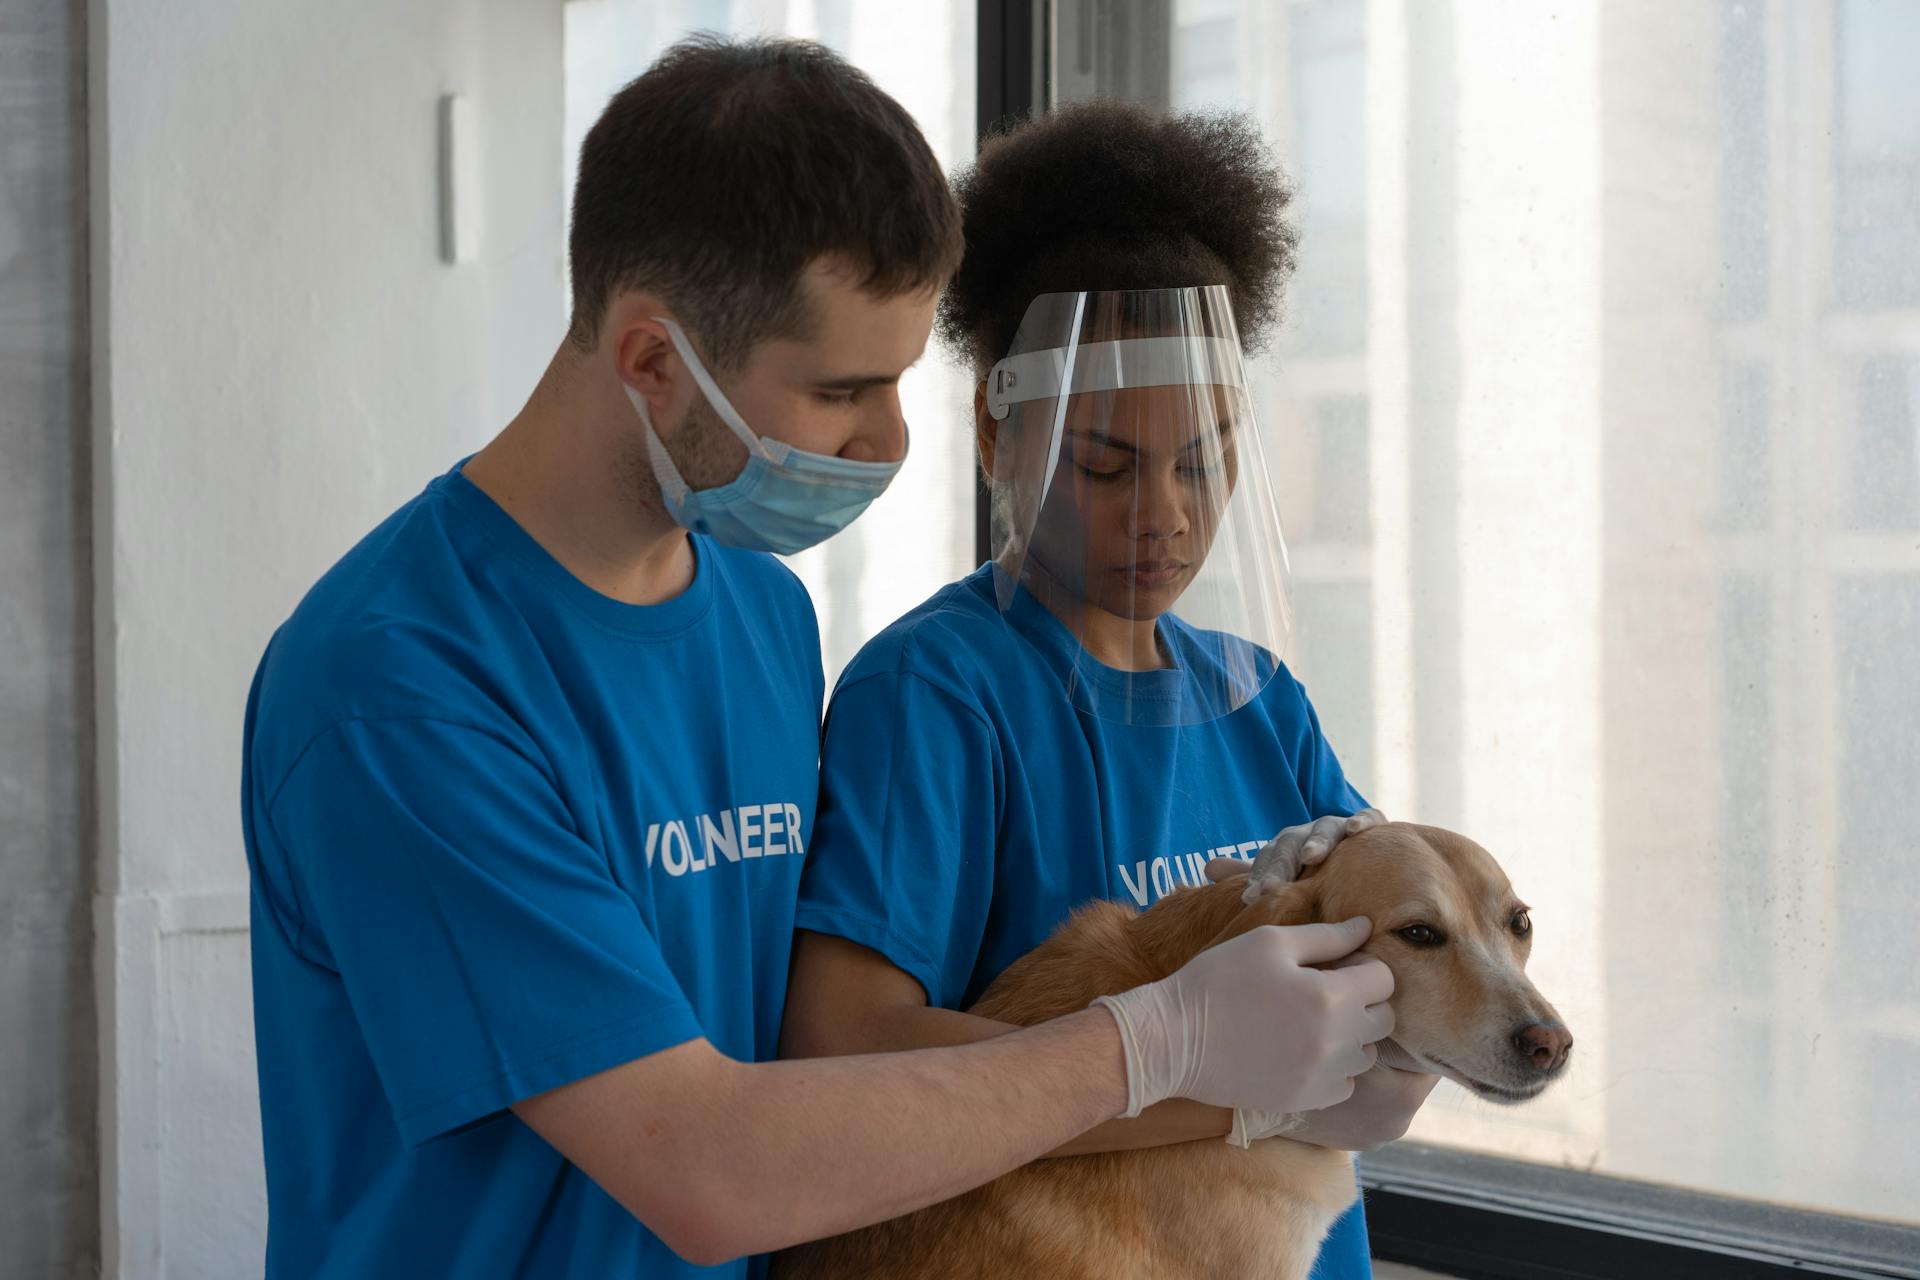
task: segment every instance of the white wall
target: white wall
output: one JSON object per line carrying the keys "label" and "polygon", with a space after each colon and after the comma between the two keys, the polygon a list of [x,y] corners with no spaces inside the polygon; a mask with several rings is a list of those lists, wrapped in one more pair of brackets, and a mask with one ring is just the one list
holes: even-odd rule
{"label": "white wall", "polygon": [[40,0],[0,0],[0,1275],[72,1280],[96,1274],[95,1016],[91,991],[92,794],[87,477],[84,38],[78,12]]}
{"label": "white wall", "polygon": [[[336,0],[323,3],[93,1],[89,9],[100,843],[97,972],[101,1012],[102,1248],[106,1275],[257,1276],[265,1226],[248,983],[246,873],[238,820],[239,744],[247,682],[267,638],[313,580],[375,522],[463,453],[478,447],[518,408],[562,332],[563,256],[561,5],[555,0]],[[438,260],[436,99],[447,91],[473,98],[482,130],[484,241],[478,262],[451,268]]]}

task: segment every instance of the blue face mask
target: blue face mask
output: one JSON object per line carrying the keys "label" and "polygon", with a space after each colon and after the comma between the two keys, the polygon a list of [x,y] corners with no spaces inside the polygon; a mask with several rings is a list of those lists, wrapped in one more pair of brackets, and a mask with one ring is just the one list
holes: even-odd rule
{"label": "blue face mask", "polygon": [[644,424],[649,457],[669,513],[679,525],[733,547],[787,555],[814,545],[847,527],[887,488],[905,460],[883,463],[855,461],[810,452],[754,434],[710,377],[680,327],[670,319],[657,316],[709,404],[747,448],[749,454],[742,472],[728,483],[704,490],[690,490],[655,432],[647,402],[632,386],[624,388]]}

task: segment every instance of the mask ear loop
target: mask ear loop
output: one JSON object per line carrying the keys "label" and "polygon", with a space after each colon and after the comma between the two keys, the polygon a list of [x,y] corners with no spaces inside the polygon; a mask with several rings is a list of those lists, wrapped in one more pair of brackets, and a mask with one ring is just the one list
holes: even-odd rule
{"label": "mask ear loop", "polygon": [[[752,453],[766,454],[764,444],[750,429],[708,374],[680,326],[668,316],[653,316],[663,326],[671,343],[716,413]],[[691,491],[658,435],[647,400],[633,386],[623,383],[623,389],[643,424],[648,457],[663,496],[670,509],[676,513],[683,509]]]}
{"label": "mask ear loop", "polygon": [[655,320],[661,323],[674,347],[710,405],[722,420],[751,452],[761,454],[776,462],[781,461],[773,446],[785,447],[782,442],[765,440],[752,431],[709,374],[680,326],[668,316],[653,316]]}
{"label": "mask ear loop", "polygon": [[683,507],[691,490],[664,447],[654,426],[648,402],[636,389],[623,383],[623,389],[641,420],[645,429],[645,442],[650,463],[663,497],[671,510],[677,514]]}

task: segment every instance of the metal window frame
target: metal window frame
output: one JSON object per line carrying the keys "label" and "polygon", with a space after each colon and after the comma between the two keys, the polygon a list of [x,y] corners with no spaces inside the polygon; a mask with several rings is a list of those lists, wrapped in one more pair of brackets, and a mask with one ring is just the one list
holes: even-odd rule
{"label": "metal window frame", "polygon": [[1616,1277],[1763,1280],[1768,1277],[1920,1277],[1920,1227],[1821,1213],[1404,1141],[1360,1161],[1374,1255],[1475,1280],[1611,1280]]}
{"label": "metal window frame", "polygon": [[[1403,1142],[1361,1161],[1374,1256],[1476,1280],[1720,1280],[1810,1276],[1920,1280],[1920,1228],[1798,1210],[1418,1144]],[[978,138],[1049,105],[1054,0],[977,0],[977,122]],[[983,477],[975,484],[975,561],[989,557],[989,496]]]}
{"label": "metal window frame", "polygon": [[[978,0],[976,11],[976,138],[982,142],[1004,124],[1022,119],[1047,106],[1048,88],[1044,73],[1051,61],[1047,47],[1050,30],[1049,0]],[[985,475],[976,468],[975,501],[975,565],[984,564],[990,556],[990,492]]]}

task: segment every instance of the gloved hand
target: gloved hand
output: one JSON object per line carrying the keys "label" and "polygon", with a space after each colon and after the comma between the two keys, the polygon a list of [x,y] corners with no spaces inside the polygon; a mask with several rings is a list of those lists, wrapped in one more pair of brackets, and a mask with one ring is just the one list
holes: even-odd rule
{"label": "gloved hand", "polygon": [[1109,1009],[1119,1027],[1126,1059],[1129,1117],[1168,1097],[1184,1097],[1215,1105],[1287,1113],[1327,1108],[1351,1095],[1353,1079],[1374,1065],[1373,1043],[1391,1035],[1394,1017],[1386,1002],[1393,990],[1392,972],[1371,957],[1331,971],[1308,967],[1345,958],[1368,939],[1371,925],[1364,917],[1341,923],[1259,927],[1204,952],[1168,978],[1095,1001]]}
{"label": "gloved hand", "polygon": [[1386,1065],[1386,1049],[1384,1045],[1373,1069],[1356,1078],[1352,1094],[1345,1100],[1317,1111],[1282,1113],[1236,1109],[1233,1128],[1227,1141],[1243,1148],[1260,1139],[1279,1135],[1328,1148],[1352,1151],[1372,1151],[1402,1137],[1440,1077]]}
{"label": "gloved hand", "polygon": [[[1333,815],[1284,829],[1257,854],[1255,863],[1267,872],[1291,867],[1285,878],[1291,879],[1304,869],[1322,862],[1341,840],[1387,822],[1385,815],[1378,808],[1368,808],[1348,817]],[[1220,858],[1206,862],[1205,871],[1210,881],[1216,882],[1247,871],[1249,865],[1234,858]]]}

